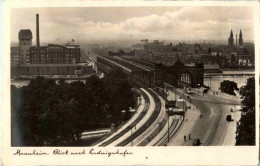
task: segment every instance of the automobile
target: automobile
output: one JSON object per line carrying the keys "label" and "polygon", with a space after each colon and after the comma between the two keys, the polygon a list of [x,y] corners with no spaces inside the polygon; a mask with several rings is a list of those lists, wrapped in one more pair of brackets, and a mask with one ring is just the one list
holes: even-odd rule
{"label": "automobile", "polygon": [[195,139],[193,141],[193,146],[199,146],[201,143],[199,138]]}
{"label": "automobile", "polygon": [[232,121],[232,116],[231,115],[227,115],[226,118],[227,121]]}

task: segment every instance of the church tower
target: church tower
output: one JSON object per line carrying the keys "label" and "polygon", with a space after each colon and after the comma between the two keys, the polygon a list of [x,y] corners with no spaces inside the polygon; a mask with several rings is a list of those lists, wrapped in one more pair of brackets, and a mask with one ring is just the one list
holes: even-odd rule
{"label": "church tower", "polygon": [[234,45],[234,41],[232,29],[231,30],[230,37],[228,39],[228,44],[229,46],[233,46]]}
{"label": "church tower", "polygon": [[239,38],[239,45],[242,46],[243,45],[243,41],[242,32],[240,29]]}

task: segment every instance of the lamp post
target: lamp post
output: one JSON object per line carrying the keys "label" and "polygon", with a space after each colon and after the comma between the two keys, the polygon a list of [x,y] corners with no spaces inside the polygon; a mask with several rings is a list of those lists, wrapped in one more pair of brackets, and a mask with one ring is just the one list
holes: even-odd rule
{"label": "lamp post", "polygon": [[183,90],[183,113],[184,111],[184,88]]}
{"label": "lamp post", "polygon": [[168,109],[166,111],[168,115],[168,144],[169,142],[170,137],[169,139],[170,136],[169,133],[169,126],[170,128],[169,123],[169,117],[174,115],[173,111],[170,111],[169,108],[165,108]]}

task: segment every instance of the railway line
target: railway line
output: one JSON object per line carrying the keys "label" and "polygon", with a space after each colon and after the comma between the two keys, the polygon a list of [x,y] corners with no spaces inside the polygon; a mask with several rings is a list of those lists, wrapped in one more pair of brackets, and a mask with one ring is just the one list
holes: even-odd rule
{"label": "railway line", "polygon": [[130,131],[133,127],[135,127],[136,124],[141,121],[146,114],[149,108],[150,102],[150,100],[148,96],[145,92],[141,90],[142,91],[140,91],[144,98],[145,102],[145,106],[143,110],[135,121],[132,123],[122,131],[107,141],[103,143],[100,145],[98,146],[107,146],[122,136],[126,133]]}
{"label": "railway line", "polygon": [[[144,125],[143,125],[132,134],[131,135],[131,136],[127,138],[123,141],[120,143],[116,145],[119,146],[125,146],[131,142],[147,129],[156,119],[160,112],[161,107],[161,103],[159,98],[156,93],[149,89],[146,89],[151,95],[153,98],[155,102],[155,108],[153,112],[149,118],[145,123]],[[132,127],[134,127],[133,125]]]}
{"label": "railway line", "polygon": [[[169,129],[170,136],[169,136],[170,138],[170,140],[175,133],[174,131],[175,131],[180,119],[174,119],[172,123],[171,124],[170,128]],[[166,132],[161,138],[160,140],[156,142],[153,146],[162,146],[166,144],[167,144],[168,140],[168,132]]]}

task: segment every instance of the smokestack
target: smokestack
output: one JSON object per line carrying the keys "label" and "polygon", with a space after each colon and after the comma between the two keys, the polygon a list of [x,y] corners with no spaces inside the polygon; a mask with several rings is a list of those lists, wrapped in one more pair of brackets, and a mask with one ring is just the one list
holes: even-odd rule
{"label": "smokestack", "polygon": [[39,47],[40,47],[40,43],[39,32],[39,14],[36,14],[36,46]]}
{"label": "smokestack", "polygon": [[236,35],[236,46],[237,44],[237,33]]}

